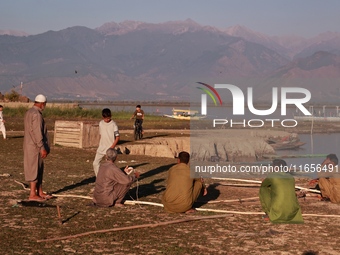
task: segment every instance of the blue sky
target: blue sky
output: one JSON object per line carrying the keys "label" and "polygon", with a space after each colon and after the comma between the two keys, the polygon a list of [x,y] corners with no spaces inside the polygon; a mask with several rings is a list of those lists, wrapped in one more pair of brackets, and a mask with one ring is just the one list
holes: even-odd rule
{"label": "blue sky", "polygon": [[234,0],[134,0],[6,0],[0,0],[0,30],[13,30],[24,31],[30,34],[37,34],[52,30],[57,31],[69,27],[79,25],[91,28],[96,28],[107,22],[121,22],[125,20],[133,20],[154,23],[159,23],[169,21],[191,19],[202,25],[210,25],[222,29],[239,24],[256,31],[270,35],[300,35],[308,38],[327,31],[340,32],[340,1],[335,0]]}

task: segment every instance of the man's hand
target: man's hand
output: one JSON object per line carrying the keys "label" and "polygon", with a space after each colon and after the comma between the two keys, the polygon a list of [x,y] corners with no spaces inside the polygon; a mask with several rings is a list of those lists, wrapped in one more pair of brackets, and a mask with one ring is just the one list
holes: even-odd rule
{"label": "man's hand", "polygon": [[310,181],[308,185],[312,186],[313,185],[317,184],[318,183],[318,179],[314,179]]}
{"label": "man's hand", "polygon": [[46,150],[45,149],[41,149],[40,154],[42,159],[46,158],[48,154]]}
{"label": "man's hand", "polygon": [[203,196],[207,195],[208,193],[207,189],[205,185],[205,183],[203,177],[200,177],[200,180],[202,184],[204,189],[203,192]]}

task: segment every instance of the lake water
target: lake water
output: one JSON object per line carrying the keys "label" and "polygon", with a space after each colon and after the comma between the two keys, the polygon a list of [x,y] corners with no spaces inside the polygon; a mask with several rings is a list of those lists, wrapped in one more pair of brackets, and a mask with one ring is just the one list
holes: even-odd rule
{"label": "lake water", "polygon": [[[281,110],[279,106],[275,112],[268,116],[257,116],[253,114],[245,107],[244,115],[240,116],[233,116],[233,110],[231,106],[217,107],[210,107],[209,105],[207,112],[207,118],[210,119],[218,118],[235,119],[268,119],[272,118],[281,119],[292,119],[296,115],[301,115],[301,111],[296,109],[292,107],[288,107],[285,116],[281,116]],[[200,106],[191,107],[179,106],[175,104],[173,105],[165,106],[159,105],[156,103],[153,105],[145,105],[144,107],[142,103],[142,108],[146,114],[156,114],[154,115],[172,114],[172,109],[174,108],[195,110],[199,112],[201,111]],[[134,112],[135,106],[139,103],[128,105],[123,105],[103,104],[95,103],[97,104],[81,103],[78,105],[83,108],[101,108],[99,109],[108,108],[114,111],[119,111]],[[335,107],[321,108],[323,107],[315,107],[313,108],[309,107],[308,110],[313,113],[317,116],[334,116],[339,115]],[[269,107],[265,108],[261,107],[258,109],[269,109]]]}
{"label": "lake water", "polygon": [[[101,109],[106,108],[110,108],[113,113],[118,111],[131,112],[131,115],[135,110],[135,106],[136,108],[137,103],[132,105],[120,105],[100,104],[92,104],[80,103],[79,106],[83,108]],[[189,109],[189,107],[182,107],[162,106],[155,105],[149,106],[145,106],[141,105],[143,110],[147,114],[161,115],[166,114],[172,114],[172,109],[175,108],[180,108]]]}

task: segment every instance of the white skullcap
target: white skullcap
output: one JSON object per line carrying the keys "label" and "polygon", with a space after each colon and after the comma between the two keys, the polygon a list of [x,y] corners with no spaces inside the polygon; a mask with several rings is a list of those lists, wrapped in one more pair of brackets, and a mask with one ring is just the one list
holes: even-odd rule
{"label": "white skullcap", "polygon": [[40,94],[35,97],[35,102],[44,103],[46,102],[46,97],[44,95]]}

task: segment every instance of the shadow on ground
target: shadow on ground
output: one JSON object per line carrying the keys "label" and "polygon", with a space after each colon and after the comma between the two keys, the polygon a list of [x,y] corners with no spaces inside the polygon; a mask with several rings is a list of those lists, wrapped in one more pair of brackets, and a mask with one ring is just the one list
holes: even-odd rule
{"label": "shadow on ground", "polygon": [[202,194],[199,196],[198,201],[194,203],[193,207],[196,208],[201,207],[206,204],[210,201],[213,201],[217,199],[220,195],[220,190],[216,189],[217,186],[219,186],[219,184],[211,184],[213,185],[209,185],[207,189],[208,192],[206,196],[202,196]]}
{"label": "shadow on ground", "polygon": [[163,185],[159,185],[159,183],[161,183],[165,180],[163,179],[157,179],[147,184],[139,185],[138,185],[129,191],[127,195],[126,194],[125,199],[129,199],[132,198],[133,200],[137,200],[142,197],[146,197],[152,195],[157,194],[165,190],[165,186]]}
{"label": "shadow on ground", "polygon": [[169,164],[167,165],[161,166],[157,168],[151,170],[145,173],[141,174],[139,180],[141,180],[152,176],[158,174],[162,173],[169,170],[171,167],[175,165],[176,164]]}
{"label": "shadow on ground", "polygon": [[95,176],[88,178],[81,181],[77,183],[70,185],[64,187],[56,191],[52,192],[52,194],[56,194],[66,191],[74,189],[81,186],[91,184],[89,183],[94,183],[96,178]]}

